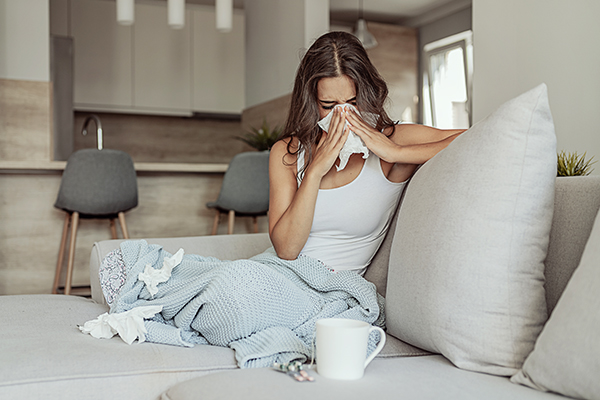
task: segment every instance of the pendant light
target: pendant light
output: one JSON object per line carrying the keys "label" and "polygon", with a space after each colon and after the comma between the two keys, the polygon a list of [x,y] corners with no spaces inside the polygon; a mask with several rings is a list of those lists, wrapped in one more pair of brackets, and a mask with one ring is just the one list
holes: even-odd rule
{"label": "pendant light", "polygon": [[117,22],[121,25],[132,25],[134,22],[134,0],[116,0],[117,12]]}
{"label": "pendant light", "polygon": [[168,25],[173,29],[180,29],[184,28],[185,24],[185,0],[168,0]]}
{"label": "pendant light", "polygon": [[359,0],[359,17],[356,28],[354,33],[356,37],[360,40],[366,50],[375,47],[378,43],[374,36],[367,30],[366,22],[363,17],[363,7],[362,0]]}
{"label": "pendant light", "polygon": [[216,0],[216,27],[218,31],[224,33],[231,32],[232,28],[233,8],[233,4],[232,0]]}

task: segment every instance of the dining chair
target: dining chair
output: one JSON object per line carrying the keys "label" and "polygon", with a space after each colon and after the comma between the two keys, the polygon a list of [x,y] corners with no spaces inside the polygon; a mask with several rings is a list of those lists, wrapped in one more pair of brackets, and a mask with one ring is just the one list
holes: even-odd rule
{"label": "dining chair", "polygon": [[216,213],[212,229],[212,236],[217,233],[221,215],[228,214],[228,234],[233,234],[235,216],[253,218],[254,233],[258,233],[258,226],[257,217],[267,215],[269,204],[269,151],[245,152],[235,155],[231,161],[224,176],[222,186],[217,200],[206,204],[208,208],[215,209]]}
{"label": "dining chair", "polygon": [[[59,192],[54,206],[66,212],[52,291],[55,295],[61,291],[65,294],[71,294],[73,269],[76,239],[80,218],[109,219],[112,238],[118,239],[115,219],[118,219],[124,238],[128,240],[129,236],[125,220],[125,212],[137,206],[138,202],[138,196],[136,172],[131,157],[126,152],[108,149],[84,149],[75,152],[70,156],[62,176]],[[64,256],[67,248],[67,238],[70,232],[70,238],[68,248],[68,262],[64,286],[59,286]]]}

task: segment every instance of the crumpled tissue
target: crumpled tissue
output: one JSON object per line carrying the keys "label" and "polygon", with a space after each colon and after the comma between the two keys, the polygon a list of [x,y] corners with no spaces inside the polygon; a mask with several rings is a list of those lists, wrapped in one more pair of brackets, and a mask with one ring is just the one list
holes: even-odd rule
{"label": "crumpled tissue", "polygon": [[162,311],[163,306],[140,306],[125,312],[112,314],[106,313],[100,315],[97,319],[86,322],[83,326],[79,326],[80,331],[99,339],[108,339],[117,334],[121,337],[123,341],[130,345],[138,338],[140,343],[145,341],[145,335],[147,331],[144,324],[144,319],[150,318]]}
{"label": "crumpled tissue", "polygon": [[152,297],[158,292],[158,284],[166,282],[171,276],[172,270],[181,263],[185,251],[181,248],[171,257],[165,257],[163,263],[162,269],[155,269],[150,264],[146,264],[144,272],[140,272],[138,276],[138,280],[143,281],[145,284]]}
{"label": "crumpled tissue", "polygon": [[[337,171],[343,170],[347,164],[349,157],[355,153],[363,153],[363,159],[367,159],[369,155],[369,151],[361,138],[352,131],[350,131],[347,139],[339,154],[340,164],[336,167]],[[352,109],[360,115],[366,123],[372,126],[375,126],[379,116],[377,114],[367,113],[361,113],[351,104],[345,103],[336,105],[329,114],[319,121],[318,124],[323,130],[327,132],[333,115],[333,110],[339,107]],[[346,120],[344,127],[345,129],[348,124]]]}

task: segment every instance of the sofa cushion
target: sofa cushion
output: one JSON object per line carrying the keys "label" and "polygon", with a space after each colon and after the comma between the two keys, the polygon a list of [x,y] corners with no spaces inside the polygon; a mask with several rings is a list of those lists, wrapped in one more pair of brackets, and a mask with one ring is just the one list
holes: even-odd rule
{"label": "sofa cushion", "polygon": [[400,340],[386,333],[386,341],[384,346],[380,353],[375,357],[378,358],[409,357],[419,356],[432,355],[432,353],[426,351],[415,347]]}
{"label": "sofa cushion", "polygon": [[[77,327],[107,311],[107,307],[79,297],[56,295],[25,295],[21,296],[0,296],[0,307],[3,311],[5,327],[0,333],[0,399],[51,399],[55,398],[116,399],[155,399],[162,392],[174,384],[207,374],[228,369],[238,369],[233,350],[223,347],[200,345],[190,348],[149,343],[135,343],[130,346],[117,337],[99,340],[80,332]],[[391,357],[424,355],[428,353],[389,336],[386,345],[378,357],[384,358]]]}
{"label": "sofa cushion", "polygon": [[546,256],[552,217],[556,168],[556,141],[545,85],[540,86],[506,103],[485,119],[472,127],[417,171],[407,188],[399,214],[391,255],[387,287],[386,308],[388,332],[402,340],[429,351],[443,354],[460,368],[500,375],[512,375],[520,368],[525,358],[530,352],[547,316],[544,288],[544,260]]}
{"label": "sofa cushion", "polygon": [[550,315],[573,273],[579,264],[600,206],[600,176],[579,176],[577,177],[558,177],[556,181],[554,211],[547,257],[545,263],[545,286],[548,315]]}
{"label": "sofa cushion", "polygon": [[398,209],[400,208],[405,191],[404,190],[398,206],[398,208],[393,217],[385,237],[377,252],[375,254],[363,277],[375,285],[378,293],[385,297],[386,296],[386,292],[388,269],[390,257],[390,253],[393,241],[398,214]]}
{"label": "sofa cushion", "polygon": [[0,302],[6,327],[0,333],[0,399],[38,399],[63,398],[107,399],[154,399],[169,387],[179,382],[219,370],[237,368],[233,351],[227,348],[210,346],[199,346],[188,348],[147,343],[128,345],[117,337],[107,340],[99,340],[80,332],[77,326],[107,311],[107,307],[79,297],[56,295],[25,295],[21,296],[0,296]]}
{"label": "sofa cushion", "polygon": [[174,386],[163,394],[162,400],[185,400],[250,399],[323,400],[346,399],[407,399],[432,400],[445,399],[468,400],[501,400],[508,399],[531,400],[559,400],[565,397],[532,390],[522,386],[511,384],[507,378],[471,372],[456,368],[447,360],[440,355],[436,356],[385,359],[376,359],[367,367],[363,378],[351,381],[327,379],[310,370],[310,374],[315,377],[315,381],[310,383],[299,383],[282,373],[269,369],[249,369],[221,372],[209,376],[197,378]]}
{"label": "sofa cushion", "polygon": [[598,295],[600,286],[600,214],[598,214],[591,234],[586,246],[579,266],[575,271],[536,343],[534,351],[527,358],[522,369],[512,378],[512,382],[521,383],[541,390],[558,392],[569,396],[594,400],[600,400],[600,341],[598,334],[600,330],[600,296]]}

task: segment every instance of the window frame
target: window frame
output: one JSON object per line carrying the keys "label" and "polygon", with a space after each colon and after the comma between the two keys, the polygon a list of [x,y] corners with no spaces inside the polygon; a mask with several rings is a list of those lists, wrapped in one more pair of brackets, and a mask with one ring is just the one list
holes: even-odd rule
{"label": "window frame", "polygon": [[[466,93],[467,98],[466,103],[466,110],[468,117],[469,126],[472,126],[472,94],[473,60],[473,35],[471,30],[468,30],[424,45],[423,50],[425,61],[425,67],[422,71],[422,86],[421,90],[424,98],[426,94],[423,105],[424,123],[427,115],[431,117],[431,125],[436,127],[436,118],[434,102],[433,83],[430,77],[433,76],[432,69],[431,58],[438,54],[461,48],[463,52],[463,63],[465,75]],[[425,93],[425,85],[427,85],[427,93]]]}

